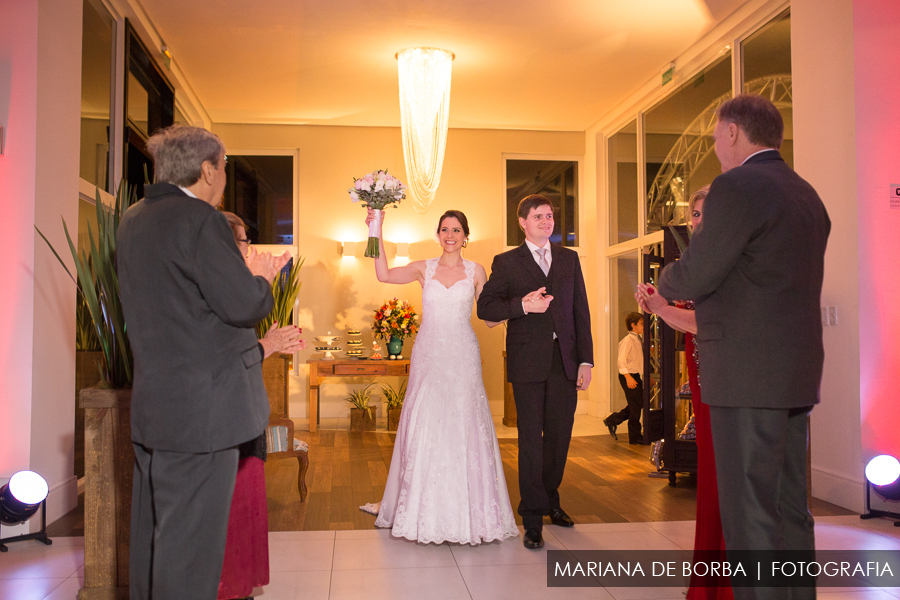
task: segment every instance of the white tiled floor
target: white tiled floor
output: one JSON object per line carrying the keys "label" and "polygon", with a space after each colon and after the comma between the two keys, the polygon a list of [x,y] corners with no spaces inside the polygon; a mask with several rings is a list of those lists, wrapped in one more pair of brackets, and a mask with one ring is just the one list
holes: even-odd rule
{"label": "white tiled floor", "polygon": [[[567,529],[550,526],[544,527],[545,547],[537,552],[524,549],[521,538],[474,547],[453,545],[427,546],[391,538],[385,530],[350,531],[276,532],[270,534],[270,585],[255,592],[262,600],[398,600],[441,599],[482,600],[525,599],[684,600],[679,588],[546,588],[546,550],[608,549],[690,549],[693,541],[693,522],[586,524]],[[83,583],[83,538],[55,538],[51,547],[34,542],[11,543],[9,552],[0,555],[0,600],[72,600]],[[817,518],[816,535],[818,549],[900,549],[900,530],[884,519],[862,521],[856,516]],[[818,590],[822,600],[898,600],[900,588],[824,590]]]}

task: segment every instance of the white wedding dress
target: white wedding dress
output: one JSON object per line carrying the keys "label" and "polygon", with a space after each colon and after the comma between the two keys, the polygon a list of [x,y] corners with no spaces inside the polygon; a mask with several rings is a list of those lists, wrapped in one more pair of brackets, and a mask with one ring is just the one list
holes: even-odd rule
{"label": "white wedding dress", "polygon": [[441,543],[445,541],[474,545],[519,535],[511,507],[496,435],[483,382],[479,345],[471,324],[473,302],[475,263],[464,261],[466,277],[448,288],[433,278],[438,258],[427,260],[424,283],[422,323],[412,351],[410,373],[384,495],[375,526],[391,529],[391,535],[425,543]]}

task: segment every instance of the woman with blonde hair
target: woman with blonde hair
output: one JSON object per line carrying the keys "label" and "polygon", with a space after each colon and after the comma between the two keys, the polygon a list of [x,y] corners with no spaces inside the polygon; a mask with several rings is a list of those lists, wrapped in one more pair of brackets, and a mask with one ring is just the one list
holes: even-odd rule
{"label": "woman with blonde hair", "polygon": [[[694,553],[694,562],[720,561],[725,559],[725,546],[721,521],[709,407],[701,401],[701,377],[699,369],[699,357],[696,341],[697,323],[692,304],[684,307],[670,305],[652,285],[641,283],[635,296],[641,309],[658,315],[672,328],[685,333],[685,349],[694,415],[698,458],[697,477],[697,502]],[[734,596],[728,576],[701,575],[692,574],[686,600],[733,600]],[[695,235],[702,224],[703,206],[707,201],[708,185],[693,193],[689,200],[689,227]]]}

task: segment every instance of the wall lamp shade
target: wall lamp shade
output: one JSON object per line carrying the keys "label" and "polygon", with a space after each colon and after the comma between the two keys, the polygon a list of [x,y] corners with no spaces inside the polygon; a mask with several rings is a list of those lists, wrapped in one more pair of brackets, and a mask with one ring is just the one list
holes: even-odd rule
{"label": "wall lamp shade", "polygon": [[35,514],[47,496],[49,490],[46,481],[39,475],[31,471],[20,471],[13,475],[7,483],[0,488],[0,522],[6,525],[14,525],[25,522]]}
{"label": "wall lamp shade", "polygon": [[396,256],[400,258],[409,258],[409,243],[399,242],[396,245]]}
{"label": "wall lamp shade", "polygon": [[341,257],[351,257],[351,258],[355,256],[356,242],[340,242],[339,247]]}
{"label": "wall lamp shade", "polygon": [[872,459],[867,465],[865,471],[866,479],[871,485],[873,490],[880,496],[889,500],[900,500],[900,461],[895,457],[888,455],[879,455]]}
{"label": "wall lamp shade", "polygon": [[455,55],[451,51],[435,48],[409,48],[397,52],[401,119],[401,131],[410,197],[417,212],[425,214],[433,201],[440,179],[447,135],[450,98],[451,68]]}

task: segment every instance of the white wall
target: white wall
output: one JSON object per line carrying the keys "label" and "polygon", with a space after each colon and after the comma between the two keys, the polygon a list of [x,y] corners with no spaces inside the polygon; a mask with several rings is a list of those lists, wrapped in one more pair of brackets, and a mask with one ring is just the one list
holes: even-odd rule
{"label": "white wall", "polygon": [[900,150],[897,140],[900,135],[900,57],[895,39],[900,25],[900,4],[893,0],[854,0],[853,12],[856,121],[856,184],[859,240],[859,312],[861,459],[867,461],[877,454],[885,453],[900,457],[898,378],[900,371],[900,302],[900,281],[896,264],[900,251],[900,209],[889,209],[890,184],[900,184]]}
{"label": "white wall", "polygon": [[812,447],[813,495],[856,510],[861,510],[862,471],[860,467],[860,321],[859,293],[860,275],[857,268],[857,150],[853,141],[856,134],[854,124],[859,112],[854,102],[853,13],[852,0],[830,0],[825,10],[820,0],[794,0],[792,7],[792,26],[795,170],[815,187],[826,206],[832,222],[826,257],[822,306],[838,306],[839,326],[824,327],[825,363],[820,404],[812,413],[811,443]]}
{"label": "white wall", "polygon": [[80,100],[81,0],[4,0],[0,32],[0,123],[5,129],[5,151],[0,160],[0,192],[3,196],[8,253],[0,268],[4,289],[0,322],[0,377],[4,383],[4,418],[0,424],[0,482],[22,468],[34,469],[47,479],[51,492],[48,502],[48,520],[56,519],[76,505],[76,482],[73,474],[74,388],[74,286],[33,228],[37,224],[60,250],[66,248],[60,217],[76,225],[77,212]]}

